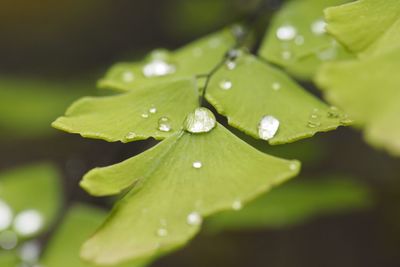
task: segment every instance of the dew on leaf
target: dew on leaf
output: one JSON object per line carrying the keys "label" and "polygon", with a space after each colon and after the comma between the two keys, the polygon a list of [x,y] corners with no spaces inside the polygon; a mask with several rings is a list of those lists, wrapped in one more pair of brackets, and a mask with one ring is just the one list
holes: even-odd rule
{"label": "dew on leaf", "polygon": [[289,165],[289,169],[293,171],[297,170],[298,166],[298,163],[296,162],[291,162]]}
{"label": "dew on leaf", "polygon": [[132,140],[137,136],[136,133],[132,132],[130,132],[126,135],[125,139],[128,140]]}
{"label": "dew on leaf", "polygon": [[289,51],[283,51],[281,54],[281,55],[284,60],[288,60],[291,59],[292,55],[293,54]]}
{"label": "dew on leaf", "polygon": [[38,241],[30,241],[25,243],[20,247],[19,252],[19,256],[22,261],[29,263],[35,263],[39,258],[40,252],[41,250],[40,245]]}
{"label": "dew on leaf", "polygon": [[193,162],[192,167],[196,169],[200,169],[202,166],[202,162],[198,161],[194,161],[196,162]]}
{"label": "dew on leaf", "polygon": [[158,228],[156,234],[157,232],[157,236],[162,237],[164,237],[168,235],[168,230],[164,228]]}
{"label": "dew on leaf", "polygon": [[274,82],[272,85],[272,89],[276,91],[280,90],[281,88],[281,84],[278,82]]}
{"label": "dew on leaf", "polygon": [[153,108],[152,106],[149,110],[149,113],[154,114],[157,112],[157,108],[153,106]]}
{"label": "dew on leaf", "polygon": [[321,124],[319,110],[317,109],[313,109],[312,113],[310,114],[309,119],[307,125],[310,128],[315,128],[320,126]]}
{"label": "dew on leaf", "polygon": [[311,31],[316,35],[321,35],[326,33],[326,27],[327,23],[322,19],[320,19],[312,23],[311,27]]}
{"label": "dew on leaf", "polygon": [[22,236],[28,236],[36,233],[43,227],[43,223],[44,223],[42,215],[37,210],[29,209],[31,210],[27,210],[23,211],[16,215],[13,225],[13,230],[14,228],[15,232]]}
{"label": "dew on leaf", "polygon": [[198,108],[196,108],[196,110],[188,115],[186,118],[184,125],[185,130],[192,133],[203,133],[211,131],[216,125],[216,119],[214,115],[211,111],[206,108],[202,107]]}
{"label": "dew on leaf", "polygon": [[224,90],[228,90],[232,88],[232,82],[230,80],[226,79],[222,80],[219,84],[220,88]]}
{"label": "dew on leaf", "polygon": [[175,66],[168,63],[163,60],[159,59],[154,59],[143,67],[143,72],[144,76],[149,78],[152,77],[156,77],[163,76],[171,74],[173,74],[176,70]]}
{"label": "dew on leaf", "polygon": [[330,106],[328,112],[328,114],[327,114],[329,118],[338,118],[340,115],[339,109],[338,108],[334,106]]}
{"label": "dew on leaf", "polygon": [[232,204],[232,209],[234,210],[238,210],[242,209],[242,205],[243,206],[241,201],[239,200],[235,200]]}
{"label": "dew on leaf", "polygon": [[199,213],[195,212],[191,212],[187,217],[186,219],[187,223],[188,224],[192,226],[196,226],[201,224],[202,222],[202,217]]}
{"label": "dew on leaf", "polygon": [[291,25],[284,25],[280,27],[279,27],[276,32],[276,37],[280,40],[284,41],[288,41],[292,40],[296,37],[297,33],[297,32],[296,28]]}
{"label": "dew on leaf", "polygon": [[240,24],[236,24],[232,26],[231,30],[233,34],[236,38],[241,38],[246,34],[246,30],[244,26]]}
{"label": "dew on leaf", "polygon": [[0,233],[0,246],[2,249],[9,250],[13,249],[17,246],[18,242],[18,237],[14,231],[8,230]]}
{"label": "dew on leaf", "polygon": [[143,118],[148,118],[149,116],[149,114],[147,113],[142,113],[141,116]]}
{"label": "dew on leaf", "polygon": [[274,137],[277,132],[279,128],[280,123],[278,119],[277,120],[274,116],[268,115],[262,117],[259,123],[258,128],[258,133],[260,138],[264,140],[269,140]]}
{"label": "dew on leaf", "polygon": [[295,44],[299,46],[304,44],[304,37],[302,35],[298,35],[298,37],[297,35],[294,41]]}
{"label": "dew on leaf", "polygon": [[164,117],[161,117],[158,121],[158,130],[162,131],[163,132],[167,132],[171,131],[172,127],[171,126],[170,121],[168,117],[162,116]]}
{"label": "dew on leaf", "polygon": [[13,213],[11,209],[8,204],[0,199],[0,231],[7,229],[7,228],[11,225],[13,217]]}
{"label": "dew on leaf", "polygon": [[126,71],[122,73],[122,80],[127,83],[129,83],[133,81],[134,80],[134,76],[133,72],[129,71]]}
{"label": "dew on leaf", "polygon": [[225,65],[228,70],[232,70],[236,68],[236,62],[232,60],[227,60],[225,64]]}

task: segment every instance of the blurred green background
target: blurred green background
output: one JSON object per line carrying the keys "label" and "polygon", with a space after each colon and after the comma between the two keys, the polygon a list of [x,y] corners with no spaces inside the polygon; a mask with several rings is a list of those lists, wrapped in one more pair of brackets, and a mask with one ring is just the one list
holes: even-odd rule
{"label": "blurred green background", "polygon": [[[71,251],[77,251],[75,242],[65,242],[67,247],[60,246],[54,236],[58,229],[66,236],[65,231],[80,232],[79,223],[64,224],[67,212],[79,202],[106,209],[111,206],[112,200],[89,197],[77,185],[84,173],[94,167],[110,165],[137,154],[154,145],[156,141],[150,140],[124,144],[85,139],[79,136],[58,132],[50,127],[50,123],[65,110],[70,103],[81,96],[99,94],[95,88],[96,81],[114,62],[139,59],[147,52],[157,47],[175,48],[231,23],[249,17],[257,11],[260,0],[139,0],[135,1],[119,0],[86,1],[68,0],[48,1],[4,0],[0,5],[0,173],[38,162],[51,162],[60,172],[60,186],[63,192],[58,194],[60,206],[51,227],[38,237],[43,249],[44,261],[52,262],[51,255],[60,255],[58,259],[71,257]],[[226,214],[210,219],[206,226],[206,230],[185,248],[156,262],[151,266],[233,266],[307,267],[334,266],[400,266],[400,161],[370,147],[362,141],[361,133],[349,128],[318,135],[314,138],[283,146],[271,147],[235,132],[256,148],[274,155],[302,160],[304,166],[301,176],[256,203],[239,215]],[[26,199],[38,192],[52,190],[38,184],[34,187],[13,189],[14,197]],[[104,216],[96,210],[91,218],[99,218],[94,224],[99,224]],[[0,267],[6,254],[0,249]],[[281,1],[269,1],[272,7],[280,5]],[[6,179],[0,175],[0,188]],[[80,207],[77,214],[88,214]],[[311,91],[315,91],[311,84],[306,84]],[[0,189],[0,198],[6,197]],[[77,216],[83,221],[91,219]]]}

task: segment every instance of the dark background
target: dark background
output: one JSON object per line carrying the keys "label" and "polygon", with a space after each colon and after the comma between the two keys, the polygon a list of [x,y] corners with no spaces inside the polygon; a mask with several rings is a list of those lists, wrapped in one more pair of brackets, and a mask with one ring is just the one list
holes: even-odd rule
{"label": "dark background", "polygon": [[[29,0],[2,0],[0,4],[0,76],[42,79],[63,83],[73,80],[84,80],[95,87],[96,81],[112,63],[123,60],[133,60],[139,58],[152,49],[158,47],[175,48],[237,20],[254,16],[260,1],[256,0],[131,0]],[[277,230],[254,231],[221,233],[215,236],[203,234],[198,237],[185,248],[157,262],[153,266],[233,266],[307,267],[344,266],[374,267],[379,266],[400,266],[400,161],[370,147],[362,141],[361,133],[353,129],[340,129],[333,132],[319,135],[315,139],[323,152],[318,161],[305,163],[302,179],[318,174],[330,172],[349,174],[368,184],[373,192],[375,205],[368,210],[316,218],[309,222]],[[100,206],[108,206],[108,200],[91,198],[78,188],[78,182],[84,172],[96,166],[110,165],[136,154],[154,145],[155,141],[142,141],[131,144],[107,143],[103,141],[83,139],[78,136],[55,131],[44,137],[4,138],[0,139],[0,170],[39,160],[52,160],[63,170],[65,182],[66,207],[75,201],[87,201]],[[280,1],[270,1],[276,7]]]}

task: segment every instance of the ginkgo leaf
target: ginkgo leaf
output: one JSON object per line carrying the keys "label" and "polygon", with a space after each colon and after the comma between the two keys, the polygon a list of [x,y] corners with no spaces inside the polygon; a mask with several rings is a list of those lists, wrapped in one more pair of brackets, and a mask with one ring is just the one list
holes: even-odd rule
{"label": "ginkgo leaf", "polygon": [[[51,238],[40,261],[41,265],[48,267],[92,267],[95,266],[82,260],[81,261],[79,251],[82,244],[96,229],[106,217],[106,212],[92,207],[79,204],[71,207],[63,219],[61,224]],[[122,265],[118,265],[114,267],[134,267],[145,266],[148,261],[142,261],[138,262],[130,262]]]}
{"label": "ginkgo leaf", "polygon": [[116,205],[109,217],[95,235],[83,245],[82,255],[85,259],[98,264],[112,264],[165,252],[183,245],[199,231],[202,218],[222,210],[236,208],[260,194],[296,175],[299,170],[299,162],[280,159],[262,153],[251,147],[218,124],[214,129],[207,133],[193,134],[185,131],[177,133],[146,152],[116,165],[94,169],[85,176],[81,184],[86,190],[95,195],[106,195],[115,194],[129,188],[128,193]]}
{"label": "ginkgo leaf", "polygon": [[371,202],[369,192],[365,185],[356,182],[349,177],[345,177],[337,175],[331,175],[327,177],[316,177],[319,179],[307,180],[299,180],[295,182],[290,182],[268,194],[263,195],[252,202],[238,212],[228,211],[218,214],[210,218],[205,225],[207,230],[211,232],[230,230],[237,230],[242,231],[248,229],[252,230],[262,228],[280,228],[302,223],[316,217],[321,216],[340,213],[347,212],[368,207]]}
{"label": "ginkgo leaf", "polygon": [[259,54],[270,61],[283,67],[295,76],[305,79],[311,78],[314,74],[322,62],[334,60],[341,58],[346,58],[350,56],[336,40],[326,33],[325,28],[326,23],[323,18],[323,11],[326,7],[333,6],[347,2],[349,0],[330,0],[326,1],[314,0],[298,0],[296,1],[288,1],[276,14],[273,19],[260,49]]}
{"label": "ginkgo leaf", "polygon": [[18,168],[5,172],[0,175],[0,204],[8,206],[11,211],[11,218],[9,227],[24,238],[36,235],[45,230],[47,226],[53,223],[60,209],[61,203],[61,193],[59,173],[52,165],[43,163]]}
{"label": "ginkgo leaf", "polygon": [[124,91],[153,85],[167,82],[172,79],[192,78],[201,75],[206,75],[222,61],[224,56],[228,50],[234,46],[235,42],[235,38],[231,30],[226,29],[195,41],[173,52],[169,52],[165,50],[154,50],[147,58],[140,62],[128,63],[121,63],[117,64],[110,69],[104,78],[99,81],[99,87],[120,90]]}
{"label": "ginkgo leaf", "polygon": [[332,130],[341,125],[348,125],[351,121],[336,108],[330,107],[303,89],[281,71],[261,61],[253,56],[245,54],[237,58],[237,65],[234,69],[220,68],[212,77],[207,89],[206,98],[216,109],[219,113],[227,117],[230,125],[241,130],[255,138],[262,139],[269,139],[261,136],[259,126],[262,119],[266,116],[273,118],[279,123],[279,129],[268,141],[272,144],[282,144],[313,136],[315,133]]}
{"label": "ginkgo leaf", "polygon": [[81,99],[76,102],[67,110],[66,115],[57,119],[52,125],[56,128],[73,133],[78,133],[84,137],[97,138],[109,141],[118,141],[127,142],[145,139],[152,137],[156,139],[162,139],[181,129],[182,123],[186,115],[198,105],[198,89],[195,79],[184,79],[182,80],[170,81],[163,84],[157,85],[150,87],[142,87],[127,93],[112,96],[102,97],[86,97]]}
{"label": "ginkgo leaf", "polygon": [[[329,22],[328,29],[340,40],[353,50],[359,53],[359,60],[330,63],[323,66],[316,78],[317,83],[323,89],[328,100],[341,107],[354,117],[357,125],[365,128],[366,139],[374,146],[383,148],[395,155],[400,155],[400,124],[398,119],[400,100],[400,94],[398,88],[400,81],[397,71],[400,67],[400,47],[399,43],[400,23],[399,17],[393,14],[399,14],[400,6],[397,1],[385,1],[379,4],[377,1],[363,0],[339,7],[331,8],[326,11],[327,18]],[[367,22],[367,18],[372,20]]]}
{"label": "ginkgo leaf", "polygon": [[400,6],[399,1],[395,0],[375,1],[377,0],[360,0],[341,6],[329,8],[325,11],[325,16],[328,23],[327,29],[331,33],[351,50],[363,56],[370,56],[377,55],[388,52],[393,49],[398,49],[400,46]]}

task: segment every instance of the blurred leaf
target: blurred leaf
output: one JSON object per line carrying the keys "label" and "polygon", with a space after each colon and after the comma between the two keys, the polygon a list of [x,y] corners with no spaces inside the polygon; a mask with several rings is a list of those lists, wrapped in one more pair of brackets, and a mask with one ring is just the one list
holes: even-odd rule
{"label": "blurred leaf", "polygon": [[63,112],[70,102],[79,97],[88,93],[89,89],[84,89],[84,84],[77,84],[61,82],[49,82],[25,79],[18,79],[0,78],[0,136],[25,137],[33,138],[39,136],[51,134],[55,132],[50,125],[54,118]]}
{"label": "blurred leaf", "polygon": [[[245,202],[296,175],[300,164],[296,161],[288,161],[266,155],[252,148],[232,134],[220,125],[211,131],[203,134],[177,133],[146,152],[118,164],[103,168],[96,168],[85,175],[81,185],[94,196],[117,194],[126,188],[130,190],[117,204],[107,220],[94,236],[85,243],[82,253],[85,259],[98,264],[111,264],[169,251],[183,245],[199,231],[203,215],[207,216],[219,211],[233,208]],[[201,166],[193,167],[195,161],[201,161]],[[225,149],[220,149],[222,143]]]}
{"label": "blurred leaf", "polygon": [[53,223],[60,210],[62,201],[61,197],[62,195],[60,184],[60,175],[53,165],[43,163],[16,168],[0,174],[0,199],[6,202],[12,209],[14,217],[24,211],[31,210],[35,210],[42,216],[43,222],[42,226],[39,231],[45,230],[49,225]]}
{"label": "blurred leaf", "polygon": [[[272,144],[282,144],[313,136],[316,132],[323,132],[335,129],[341,125],[346,125],[351,122],[338,110],[333,110],[321,101],[305,91],[284,73],[250,55],[245,54],[236,60],[237,66],[232,70],[225,68],[220,68],[212,77],[207,90],[206,97],[219,113],[226,116],[230,125],[241,130],[255,138],[260,139],[258,128],[261,119],[268,114],[279,120],[280,124],[279,129],[275,136],[268,141]],[[225,81],[231,85],[228,89],[223,88]]]}
{"label": "blurred leaf", "polygon": [[348,2],[348,0],[330,0],[326,1],[314,0],[298,0],[296,1],[287,1],[283,7],[274,17],[260,49],[260,55],[272,62],[283,67],[292,74],[300,78],[305,79],[312,78],[318,68],[324,61],[328,61],[351,57],[344,48],[325,32],[325,23],[323,19],[323,10],[327,7],[336,5]]}
{"label": "blurred leaf", "polygon": [[[129,63],[118,63],[109,70],[105,77],[99,81],[99,87],[125,91],[167,82],[167,81],[179,79],[192,79],[199,75],[206,75],[222,61],[225,54],[235,43],[235,39],[229,28],[216,33],[211,34],[201,39],[195,41],[171,53],[164,50],[156,50],[141,62]],[[146,73],[145,67],[147,66],[147,72],[152,67],[162,69],[158,75],[150,76]]]}
{"label": "blurred leaf", "polygon": [[[147,87],[141,87],[127,93],[115,96],[101,97],[86,97],[79,100],[72,105],[67,111],[65,116],[57,119],[52,125],[58,129],[73,133],[78,133],[85,137],[103,139],[109,141],[118,141],[127,142],[145,139],[152,137],[159,139],[165,138],[176,132],[181,130],[183,121],[187,114],[197,107],[198,103],[198,90],[194,79],[184,79],[182,80],[172,81],[166,82],[157,86]],[[160,128],[160,124],[166,126],[166,129]],[[166,118],[164,122],[160,121],[162,118]]]}
{"label": "blurred leaf", "polygon": [[5,267],[11,267],[18,266],[17,264],[19,263],[19,259],[17,255],[14,251],[9,251],[0,249],[0,266]]}
{"label": "blurred leaf", "polygon": [[[79,256],[79,251],[82,244],[95,230],[106,217],[106,213],[101,210],[87,206],[81,205],[75,205],[70,208],[61,225],[53,235],[49,242],[41,261],[41,265],[48,267],[90,267],[95,266],[81,260]],[[122,265],[117,265],[117,267],[134,267],[145,266],[147,261],[142,261],[138,262],[132,262]]]}
{"label": "blurred leaf", "polygon": [[[317,83],[325,90],[325,94],[328,100],[341,107],[354,117],[358,125],[364,127],[366,139],[374,146],[383,148],[395,155],[400,155],[400,123],[398,116],[400,109],[400,92],[398,88],[400,81],[397,71],[400,67],[400,35],[395,33],[400,32],[400,20],[392,14],[400,12],[400,6],[397,1],[387,1],[379,3],[375,1],[365,0],[335,8],[330,8],[326,12],[330,30],[351,49],[360,53],[360,59],[327,64],[323,66],[316,79]],[[371,23],[366,23],[366,18],[370,18]],[[366,28],[361,30],[362,26]]]}
{"label": "blurred leaf", "polygon": [[240,211],[228,211],[214,216],[207,222],[206,229],[213,232],[225,230],[241,230],[265,228],[279,228],[302,223],[315,217],[337,213],[347,212],[356,209],[364,208],[370,204],[370,197],[367,188],[348,177],[333,176],[331,177],[321,177],[317,180],[298,180],[287,184],[274,190],[270,194],[263,195],[252,202]]}

